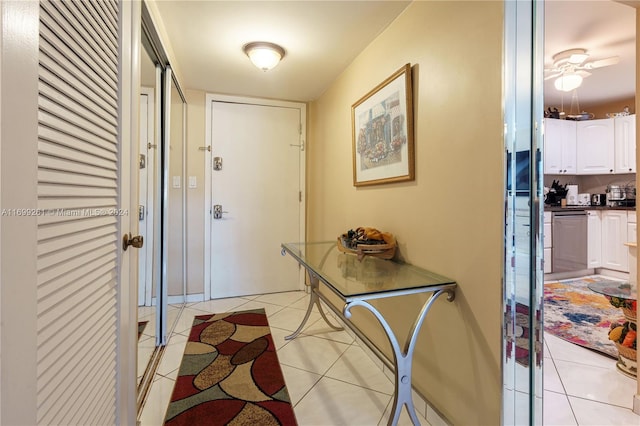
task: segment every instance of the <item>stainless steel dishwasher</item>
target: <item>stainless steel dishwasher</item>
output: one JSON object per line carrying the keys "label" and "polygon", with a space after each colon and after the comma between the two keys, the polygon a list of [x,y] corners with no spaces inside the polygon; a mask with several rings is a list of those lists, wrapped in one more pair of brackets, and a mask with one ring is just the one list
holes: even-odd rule
{"label": "stainless steel dishwasher", "polygon": [[562,272],[582,270],[587,269],[588,260],[587,249],[587,215],[585,210],[570,210],[564,211],[553,212],[552,227],[552,233],[553,237],[552,242],[553,249],[552,250],[552,272]]}

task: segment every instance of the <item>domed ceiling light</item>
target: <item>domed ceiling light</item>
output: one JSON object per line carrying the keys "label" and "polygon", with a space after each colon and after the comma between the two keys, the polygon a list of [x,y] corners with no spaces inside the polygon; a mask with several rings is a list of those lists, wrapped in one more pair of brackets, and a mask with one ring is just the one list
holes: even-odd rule
{"label": "domed ceiling light", "polygon": [[581,86],[583,80],[582,76],[574,72],[570,72],[562,75],[555,80],[554,85],[556,89],[560,91],[569,92]]}
{"label": "domed ceiling light", "polygon": [[254,65],[265,72],[275,67],[285,55],[285,50],[280,46],[276,44],[267,42],[252,42],[243,46],[243,51],[250,59]]}

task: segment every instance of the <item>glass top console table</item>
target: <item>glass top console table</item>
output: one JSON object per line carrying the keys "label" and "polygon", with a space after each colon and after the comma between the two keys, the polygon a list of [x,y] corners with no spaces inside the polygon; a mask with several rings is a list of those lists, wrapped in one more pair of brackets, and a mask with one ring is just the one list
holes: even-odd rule
{"label": "glass top console table", "polygon": [[[626,321],[620,325],[617,321],[615,323],[622,331],[614,342],[619,355],[616,365],[619,371],[633,378],[637,378],[637,354],[636,349],[637,341],[636,337],[637,331],[637,286],[628,282],[612,281],[596,281],[588,284],[589,289],[606,297],[612,306],[622,309]],[[610,330],[609,335],[611,339],[613,330]]]}
{"label": "glass top console table", "polygon": [[[298,261],[308,272],[310,284],[310,299],[306,314],[297,330],[285,339],[289,340],[295,338],[303,329],[315,305],[323,318],[333,329],[342,330],[330,322],[324,312],[320,301],[323,300],[376,355],[394,372],[395,379],[394,405],[387,424],[397,425],[401,410],[405,406],[414,425],[420,425],[412,400],[412,360],[419,331],[430,308],[439,296],[446,294],[448,301],[453,301],[457,284],[451,279],[412,265],[366,256],[360,262],[355,255],[342,253],[337,248],[335,240],[330,242],[296,243],[282,243],[282,255],[288,254]],[[406,341],[400,342],[381,312],[368,302],[372,300],[413,294],[430,293],[413,323]],[[369,310],[376,318],[384,330],[393,351],[393,361],[384,356],[362,332],[349,321],[352,316],[352,308],[358,306]],[[320,282],[346,303],[340,312],[319,290]]]}

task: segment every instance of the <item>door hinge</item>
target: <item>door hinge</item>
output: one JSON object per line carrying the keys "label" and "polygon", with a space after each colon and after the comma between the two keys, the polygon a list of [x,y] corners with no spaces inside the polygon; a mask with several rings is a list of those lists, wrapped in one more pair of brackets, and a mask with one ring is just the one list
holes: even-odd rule
{"label": "door hinge", "polygon": [[299,191],[299,202],[302,202],[302,191]]}
{"label": "door hinge", "polygon": [[301,151],[304,151],[305,147],[305,143],[304,140],[301,140],[300,144],[290,144],[290,146],[295,147],[299,147]]}
{"label": "door hinge", "polygon": [[302,123],[300,123],[299,126],[299,134],[302,135]]}

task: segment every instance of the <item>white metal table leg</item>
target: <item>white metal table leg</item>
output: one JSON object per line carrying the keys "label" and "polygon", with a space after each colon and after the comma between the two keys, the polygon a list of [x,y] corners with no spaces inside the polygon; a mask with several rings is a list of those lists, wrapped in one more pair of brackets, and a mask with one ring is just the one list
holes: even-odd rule
{"label": "white metal table leg", "polygon": [[366,300],[353,300],[346,303],[343,309],[344,316],[349,320],[352,315],[351,309],[356,306],[360,306],[368,310],[376,317],[383,328],[393,350],[393,361],[395,381],[394,403],[389,418],[388,425],[397,425],[402,409],[405,405],[413,425],[420,425],[413,403],[412,396],[412,365],[413,355],[418,334],[427,313],[435,300],[444,293],[448,294],[447,301],[453,301],[455,294],[452,290],[445,289],[434,292],[424,304],[411,329],[402,349],[397,338],[388,323],[379,311]]}
{"label": "white metal table leg", "polygon": [[327,317],[321,305],[319,295],[318,297],[319,285],[319,279],[316,275],[307,270],[309,276],[311,289],[309,302],[305,316],[297,329],[292,334],[285,337],[285,340],[292,340],[298,336],[306,324],[312,311],[314,304],[316,305],[324,321],[333,329],[337,331],[342,331],[343,328],[332,324]]}

